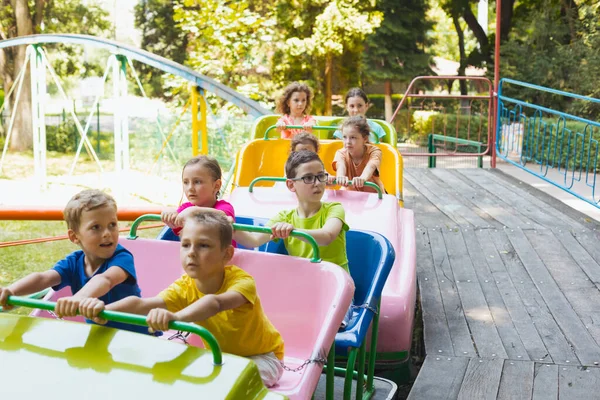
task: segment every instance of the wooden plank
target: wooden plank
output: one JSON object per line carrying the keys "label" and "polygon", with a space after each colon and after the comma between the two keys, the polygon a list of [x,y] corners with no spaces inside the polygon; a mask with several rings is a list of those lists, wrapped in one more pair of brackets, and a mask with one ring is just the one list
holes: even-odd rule
{"label": "wooden plank", "polygon": [[588,264],[590,268],[585,269],[588,276],[597,287],[600,287],[600,270],[595,266],[600,264],[600,246],[598,246],[599,241],[600,238],[596,232],[591,233],[578,231],[579,232],[570,232],[574,238],[585,250],[596,263]]}
{"label": "wooden plank", "polygon": [[517,361],[505,360],[498,395],[498,400],[516,400],[520,399],[527,400],[531,400],[533,393],[534,367],[534,362],[528,361]]}
{"label": "wooden plank", "polygon": [[[573,347],[577,356],[583,365],[594,365],[594,362],[600,362],[600,348],[591,336],[563,294],[545,266],[523,231],[517,229],[508,237],[512,245],[529,274],[556,322],[560,327],[566,338]],[[541,253],[551,251],[547,245],[537,249]],[[557,364],[562,361],[574,362],[573,359],[555,360]]]}
{"label": "wooden plank", "polygon": [[[565,290],[575,288],[593,288],[594,286],[585,273],[570,255],[568,251],[564,248],[559,240],[555,237],[553,232],[548,230],[540,231],[524,231],[525,236],[531,245],[536,251],[539,257],[561,290]],[[600,294],[596,300],[600,301]]]}
{"label": "wooden plank", "polygon": [[451,194],[443,190],[439,184],[431,181],[421,170],[411,170],[410,174],[405,175],[408,180],[417,190],[434,204],[456,224],[463,226],[490,226],[490,222],[486,221],[480,217],[458,200]]}
{"label": "wooden plank", "polygon": [[424,330],[424,338],[426,353],[431,355],[438,354],[440,349],[444,355],[453,355],[454,353],[452,342],[435,269],[428,234],[426,228],[416,228],[417,269],[419,289],[422,311]]}
{"label": "wooden plank", "polygon": [[461,231],[458,229],[454,231],[443,229],[443,235],[447,250],[448,256],[469,328],[478,353],[480,357],[491,357],[508,358],[487,303],[468,253]]}
{"label": "wooden plank", "polygon": [[[511,319],[511,315],[500,292],[499,288],[489,266],[488,261],[480,245],[474,230],[468,229],[463,229],[463,235],[469,255],[475,268],[476,274],[487,303],[508,358],[515,360],[519,359],[526,360],[530,360],[529,356],[520,336]],[[524,309],[516,292],[513,286],[512,293],[517,297],[513,299],[519,302],[519,309],[522,314],[528,316]],[[536,334],[537,338],[537,344],[541,345],[540,355],[547,354],[539,335]],[[489,259],[502,263],[499,257],[497,259],[491,258]],[[531,329],[536,333],[535,329],[531,325]]]}
{"label": "wooden plank", "polygon": [[[600,268],[569,232],[527,231],[525,233],[533,247],[540,250],[538,254],[573,309],[596,342],[600,343],[600,325],[595,321],[600,313],[600,292],[595,284],[590,279],[583,268],[589,271]],[[572,258],[570,254],[576,254],[580,259],[579,263]],[[584,262],[588,263],[582,268]],[[567,248],[562,242],[566,242]]]}
{"label": "wooden plank", "polygon": [[[549,353],[541,356],[532,357],[534,361],[564,363],[568,360],[573,364],[578,361],[573,350],[567,341],[546,304],[515,251],[508,236],[514,233],[507,229],[506,232],[499,231],[489,236],[508,273],[509,277],[512,281],[531,320],[527,319],[517,319],[513,315],[513,322],[520,332],[524,323],[530,323],[534,326]],[[526,339],[521,335],[531,357],[532,353],[527,345]],[[497,281],[502,282],[502,278],[498,276]]]}
{"label": "wooden plank", "polygon": [[468,365],[458,397],[459,400],[474,400],[472,399],[484,400],[488,399],[495,400],[497,397],[502,371],[503,365],[503,360],[499,359],[484,359],[472,358]]}
{"label": "wooden plank", "polygon": [[455,355],[464,356],[476,356],[477,354],[472,342],[470,333],[456,286],[454,277],[449,262],[446,248],[442,234],[439,229],[433,228],[428,231],[435,270],[437,277],[441,295],[453,345]]}
{"label": "wooden plank", "polygon": [[[488,283],[495,284],[510,315],[510,320],[514,326],[527,353],[528,357],[518,352],[513,359],[534,360],[544,359],[549,353],[542,340],[521,298],[493,241],[492,235],[500,235],[506,239],[504,232],[500,233],[489,230],[478,230],[476,233],[477,240],[485,257],[492,276]],[[509,355],[511,354],[509,347],[505,347]]]}
{"label": "wooden plank", "polygon": [[[593,258],[589,251],[597,253],[600,260],[600,250],[598,244],[598,240],[594,238],[595,245],[590,247],[590,250],[588,251],[581,242],[576,239],[570,231],[561,229],[553,231],[555,237],[561,242],[564,247],[594,285],[600,290],[600,264]],[[576,234],[584,243],[588,244],[588,240],[583,238],[587,234],[580,235]]]}
{"label": "wooden plank", "polygon": [[593,230],[595,228],[600,230],[600,223],[568,205],[533,186],[525,183],[499,169],[488,169],[490,177],[506,187],[513,189],[517,192],[525,192],[528,196],[527,198],[530,203],[535,204],[539,203],[542,210],[551,209],[552,213],[560,218],[565,222],[566,226],[576,229],[580,228]]}
{"label": "wooden plank", "polygon": [[582,367],[568,366],[570,367],[561,366],[558,371],[559,375],[559,399],[587,400],[596,400],[599,398],[600,386],[600,369],[591,367]]}
{"label": "wooden plank", "polygon": [[533,400],[558,400],[558,386],[559,382],[558,371],[559,366],[552,364],[542,364],[536,363],[535,367],[533,389]]}
{"label": "wooden plank", "polygon": [[412,209],[415,213],[415,220],[417,227],[422,226],[430,228],[445,226],[455,225],[455,223],[443,213],[432,203],[412,186],[408,180],[405,180],[403,188],[404,193],[405,207]]}
{"label": "wooden plank", "polygon": [[548,204],[530,193],[493,173],[489,170],[473,169],[462,169],[458,171],[468,179],[481,186],[498,197],[502,199],[514,209],[531,220],[536,222],[541,225],[549,228],[558,227],[566,228],[575,226],[579,229],[585,227],[578,222],[558,211]]}
{"label": "wooden plank", "polygon": [[461,357],[436,357],[428,354],[411,389],[408,400],[420,400],[424,399],[437,400],[453,400],[457,398],[466,369],[469,362],[469,358]]}
{"label": "wooden plank", "polygon": [[490,193],[481,186],[470,181],[462,174],[455,170],[435,169],[431,173],[458,191],[466,203],[470,202],[500,223],[502,225],[508,227],[524,227],[529,224],[532,228],[539,229],[543,227],[516,211],[511,205],[506,203],[500,198]]}

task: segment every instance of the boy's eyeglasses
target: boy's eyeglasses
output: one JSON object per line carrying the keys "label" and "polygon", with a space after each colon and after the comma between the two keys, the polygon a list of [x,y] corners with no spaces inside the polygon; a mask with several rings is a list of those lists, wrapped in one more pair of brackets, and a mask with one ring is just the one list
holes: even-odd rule
{"label": "boy's eyeglasses", "polygon": [[320,173],[322,174],[314,175],[307,175],[302,177],[289,179],[293,181],[297,181],[301,180],[306,184],[314,184],[316,179],[320,182],[326,182],[328,177],[328,173]]}

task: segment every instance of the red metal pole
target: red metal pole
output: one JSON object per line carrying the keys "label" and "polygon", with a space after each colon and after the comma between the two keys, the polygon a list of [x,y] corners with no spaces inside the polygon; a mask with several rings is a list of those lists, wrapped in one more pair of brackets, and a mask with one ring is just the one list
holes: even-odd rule
{"label": "red metal pole", "polygon": [[[4,207],[0,207],[0,220],[63,220],[63,212],[62,208],[50,208],[28,207]],[[161,207],[151,207],[119,208],[117,214],[119,220],[126,221],[132,221],[145,214],[161,214]]]}
{"label": "red metal pole", "polygon": [[493,121],[494,121],[491,150],[491,167],[496,169],[496,150],[495,146],[496,142],[496,134],[498,110],[498,91],[500,75],[500,47],[501,25],[501,0],[496,0],[496,28],[495,45],[494,68],[494,93],[495,97],[494,106],[494,116]]}

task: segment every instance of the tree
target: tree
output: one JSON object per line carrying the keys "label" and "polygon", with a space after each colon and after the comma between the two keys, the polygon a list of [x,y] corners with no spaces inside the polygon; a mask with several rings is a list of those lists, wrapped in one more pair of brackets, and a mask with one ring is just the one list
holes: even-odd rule
{"label": "tree", "polygon": [[275,33],[275,21],[270,11],[263,15],[251,7],[252,3],[247,0],[241,0],[233,2],[225,2],[218,0],[206,0],[200,4],[194,0],[180,0],[174,4],[174,19],[180,28],[188,37],[187,59],[186,64],[198,72],[213,78],[258,101],[264,100],[270,90],[269,81],[269,60]]}
{"label": "tree", "polygon": [[[63,0],[59,2],[43,0],[0,0],[0,38],[7,39],[37,33],[77,33],[95,35],[100,35],[110,28],[108,14],[95,4],[82,5],[79,0]],[[12,134],[11,149],[21,151],[31,148],[32,144],[30,72],[28,67],[24,79],[17,111],[12,105],[11,112],[16,112],[15,123]],[[0,71],[5,93],[8,93],[15,81],[26,58],[26,49],[23,45],[6,49],[0,50]],[[66,61],[61,59],[56,62],[64,67],[66,72],[84,69],[83,63],[70,59]],[[63,47],[71,57],[81,58],[81,50]]]}
{"label": "tree", "polygon": [[425,0],[412,0],[401,2],[394,0],[380,0],[377,7],[384,17],[380,27],[372,34],[367,37],[366,50],[362,62],[365,77],[370,80],[383,81],[385,86],[385,119],[390,119],[392,115],[391,81],[408,81],[415,76],[429,73],[429,55],[424,52],[427,44],[426,32],[431,28],[431,23],[426,20],[427,5]]}
{"label": "tree", "polygon": [[[324,115],[331,115],[332,107],[332,84],[336,62],[347,52],[360,52],[366,37],[373,32],[381,24],[382,14],[378,11],[374,10],[369,2],[361,2],[357,0],[318,1],[298,1],[296,7],[290,7],[286,0],[278,2],[277,13],[278,25],[284,27],[285,44],[280,48],[281,54],[276,58],[276,62],[282,66],[281,70],[285,72],[285,66],[300,63],[300,70],[305,72],[312,69],[314,82],[324,90]],[[294,75],[283,73],[288,76]]]}
{"label": "tree", "polygon": [[[135,7],[135,26],[142,32],[141,48],[183,65],[187,59],[188,35],[175,20],[175,12],[172,0],[141,0]],[[139,68],[140,76],[148,95],[162,97],[168,97],[169,93],[165,92],[163,74],[154,74],[155,69],[142,63]]]}

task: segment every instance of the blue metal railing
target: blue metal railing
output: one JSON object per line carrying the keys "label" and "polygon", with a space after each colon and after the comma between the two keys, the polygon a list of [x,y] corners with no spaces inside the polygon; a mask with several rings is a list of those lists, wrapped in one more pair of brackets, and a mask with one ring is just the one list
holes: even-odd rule
{"label": "blue metal railing", "polygon": [[576,101],[600,104],[600,99],[583,96],[509,79],[501,79],[498,90],[498,110],[496,132],[496,144],[497,156],[512,164],[521,168],[595,206],[600,208],[600,197],[596,193],[596,176],[600,166],[598,162],[600,133],[600,122],[556,110],[503,95],[504,86],[509,85],[545,94],[558,95]]}

